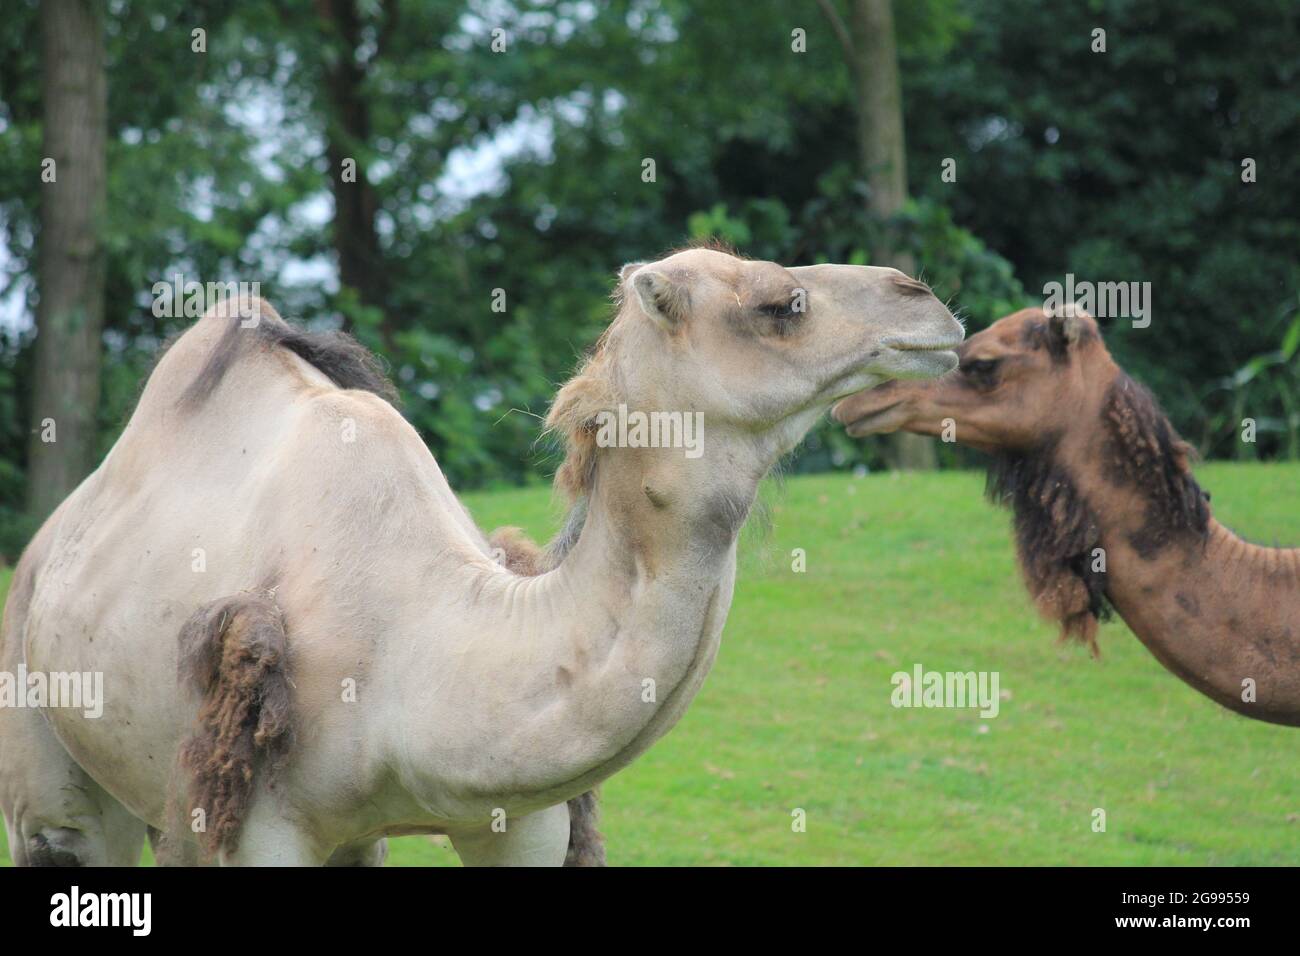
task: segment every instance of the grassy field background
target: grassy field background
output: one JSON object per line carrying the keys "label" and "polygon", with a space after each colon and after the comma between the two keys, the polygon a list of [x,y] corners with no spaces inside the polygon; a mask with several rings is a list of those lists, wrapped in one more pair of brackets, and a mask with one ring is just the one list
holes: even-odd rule
{"label": "grassy field background", "polygon": [[[1300,863],[1299,732],[1242,719],[1215,706],[1164,671],[1118,620],[1104,628],[1100,663],[1079,648],[1057,646],[1053,628],[1036,619],[1018,581],[1005,513],[987,505],[976,473],[805,477],[765,490],[772,531],[746,530],[734,603],[715,670],[680,725],[637,763],[606,783],[602,798],[609,859],[612,865],[902,864],[1293,865]],[[1209,464],[1197,470],[1222,521],[1259,543],[1300,544],[1300,466]],[[999,671],[1004,698],[997,718],[983,721],[974,710],[894,709],[890,675],[918,663],[933,671]],[[561,518],[548,490],[526,490],[467,496],[467,502],[483,527],[515,523],[544,539]],[[392,840],[390,864],[458,865],[443,839],[414,837]],[[791,832],[793,809],[806,810],[807,832]],[[1106,810],[1107,832],[1092,832],[1093,808]],[[806,550],[806,572],[793,573],[791,551]],[[0,865],[9,862],[0,832]]]}

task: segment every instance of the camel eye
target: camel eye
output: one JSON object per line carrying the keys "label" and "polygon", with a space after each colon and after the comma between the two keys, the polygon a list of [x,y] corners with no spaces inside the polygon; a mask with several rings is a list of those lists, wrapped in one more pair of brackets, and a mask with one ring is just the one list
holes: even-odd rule
{"label": "camel eye", "polygon": [[763,320],[763,334],[784,337],[790,335],[799,325],[804,313],[804,309],[800,301],[793,296],[757,306],[756,310]]}
{"label": "camel eye", "polygon": [[960,371],[976,384],[987,387],[992,385],[995,381],[1000,359],[981,359],[962,363]]}

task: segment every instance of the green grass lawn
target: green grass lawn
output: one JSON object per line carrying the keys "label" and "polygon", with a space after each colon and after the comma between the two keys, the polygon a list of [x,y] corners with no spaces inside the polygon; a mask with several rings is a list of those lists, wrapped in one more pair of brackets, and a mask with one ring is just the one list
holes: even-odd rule
{"label": "green grass lawn", "polygon": [[[734,603],[715,670],[680,725],[638,762],[605,784],[602,799],[609,860],[614,865],[900,864],[1293,865],[1300,863],[1300,783],[1296,771],[1300,732],[1236,717],[1195,693],[1162,669],[1118,620],[1103,629],[1100,663],[1079,648],[1057,646],[1053,627],[1036,619],[1019,583],[1005,513],[984,503],[980,474],[943,474],[803,477],[765,491],[773,529],[765,536],[747,528]],[[1261,543],[1300,544],[1300,466],[1210,464],[1198,470],[1221,521]],[[894,709],[890,675],[918,663],[932,671],[998,670],[1004,697],[998,718],[982,721],[973,710]],[[468,504],[483,527],[515,523],[544,538],[560,519],[548,490],[469,495]],[[455,855],[441,839],[405,838],[392,841],[391,864],[456,865]],[[1092,832],[1093,808],[1106,810],[1107,832]],[[806,550],[806,572],[791,571],[791,551]],[[806,811],[806,832],[792,832],[792,810]]]}

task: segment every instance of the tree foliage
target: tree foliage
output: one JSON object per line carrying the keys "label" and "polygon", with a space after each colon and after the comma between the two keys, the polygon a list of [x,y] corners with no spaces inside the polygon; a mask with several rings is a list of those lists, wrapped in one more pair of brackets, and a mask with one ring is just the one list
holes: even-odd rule
{"label": "tree foliage", "polygon": [[[544,480],[553,465],[536,417],[610,316],[609,294],[617,269],[707,233],[725,237],[749,254],[790,263],[866,261],[882,229],[905,244],[926,279],[978,328],[1016,307],[1040,301],[1044,283],[1064,277],[1152,282],[1154,322],[1146,331],[1115,322],[1108,335],[1121,360],[1157,390],[1181,429],[1212,455],[1238,454],[1238,414],[1261,422],[1257,454],[1296,454],[1295,351],[1278,363],[1297,313],[1300,235],[1300,11],[1289,0],[1127,0],[1055,5],[1022,0],[923,0],[896,4],[911,200],[887,223],[868,216],[853,131],[852,85],[843,53],[816,0],[445,0],[351,0],[356,29],[343,38],[310,4],[117,0],[109,5],[109,250],[101,452],[115,440],[159,342],[189,321],[153,315],[151,287],[179,272],[194,280],[256,280],[284,314],[315,325],[346,325],[385,356],[403,393],[404,409],[457,487]],[[39,71],[35,0],[13,0],[0,27],[0,227],[8,253],[0,295],[30,317],[39,203]],[[339,284],[330,138],[342,141],[374,190],[374,225],[384,275],[380,292]],[[23,479],[32,330],[6,328],[0,341],[0,507],[16,509]],[[819,427],[791,468],[878,466],[879,448]],[[342,61],[367,109],[367,136],[339,136],[339,102],[328,86]],[[192,30],[206,30],[207,53],[192,51]],[[1258,180],[1242,182],[1243,159],[1254,159]],[[1105,29],[1106,53],[1093,52],[1094,30]],[[795,30],[805,31],[806,53],[791,49]],[[956,182],[943,178],[944,159],[955,160]],[[1247,381],[1236,373],[1266,354]]]}

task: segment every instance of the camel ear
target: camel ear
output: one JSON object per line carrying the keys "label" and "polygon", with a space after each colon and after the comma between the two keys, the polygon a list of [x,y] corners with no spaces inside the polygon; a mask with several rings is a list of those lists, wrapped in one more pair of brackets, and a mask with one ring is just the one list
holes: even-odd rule
{"label": "camel ear", "polygon": [[677,330],[685,320],[689,310],[689,291],[681,279],[645,265],[636,271],[631,277],[631,286],[644,312],[671,333]]}
{"label": "camel ear", "polygon": [[633,274],[639,269],[647,264],[643,262],[632,262],[624,265],[619,272],[619,278],[620,284],[626,283]]}
{"label": "camel ear", "polygon": [[1083,332],[1084,325],[1081,316],[1086,316],[1085,312],[1072,303],[1067,303],[1051,312],[1049,316],[1049,332],[1054,343],[1063,351],[1077,343]]}

